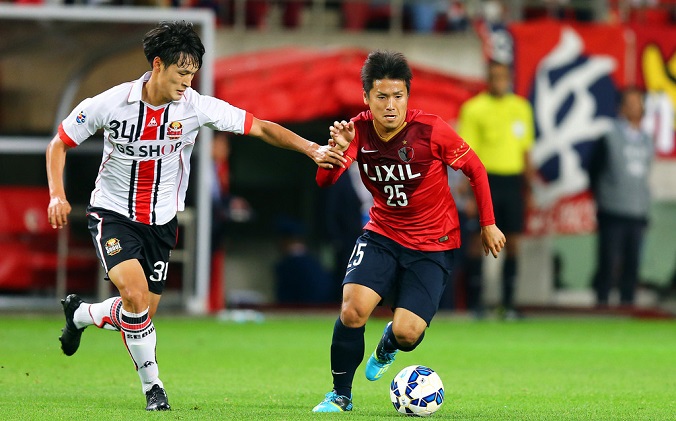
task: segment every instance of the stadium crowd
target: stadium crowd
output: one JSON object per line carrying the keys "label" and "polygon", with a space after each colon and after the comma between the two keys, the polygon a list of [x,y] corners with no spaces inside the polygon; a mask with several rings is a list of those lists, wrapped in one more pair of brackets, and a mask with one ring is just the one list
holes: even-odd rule
{"label": "stadium crowd", "polygon": [[212,8],[215,12],[218,25],[224,27],[235,25],[240,14],[247,28],[263,30],[271,26],[271,16],[274,10],[279,11],[281,26],[287,29],[301,28],[306,22],[303,16],[316,7],[337,12],[341,28],[352,31],[389,29],[393,24],[395,17],[401,17],[401,23],[406,31],[422,33],[464,31],[480,20],[527,20],[547,18],[558,20],[587,22],[594,21],[623,22],[641,24],[664,24],[676,22],[676,6],[671,0],[611,0],[607,1],[539,0],[526,1],[512,0],[271,0],[28,0],[0,0],[4,2],[33,5],[40,4],[73,4],[102,5]]}

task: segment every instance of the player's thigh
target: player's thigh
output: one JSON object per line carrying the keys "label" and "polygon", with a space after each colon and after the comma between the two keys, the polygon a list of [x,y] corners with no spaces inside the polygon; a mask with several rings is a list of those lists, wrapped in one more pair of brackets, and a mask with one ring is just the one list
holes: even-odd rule
{"label": "player's thigh", "polygon": [[453,250],[437,252],[414,252],[409,254],[402,259],[404,267],[399,283],[394,306],[395,310],[401,308],[408,310],[423,319],[428,326],[437,311],[448,280],[452,273],[455,261]]}
{"label": "player's thigh", "polygon": [[392,288],[395,282],[399,265],[397,259],[397,243],[377,233],[367,231],[357,239],[352,255],[348,263],[343,285],[356,284],[368,287],[381,297],[385,297]]}
{"label": "player's thigh", "polygon": [[177,232],[177,219],[175,216],[174,219],[166,224],[154,226],[146,226],[142,228],[147,231],[143,238],[143,251],[144,259],[142,263],[148,282],[149,291],[160,296],[166,285],[168,272],[170,255],[176,244]]}
{"label": "player's thigh", "polygon": [[136,260],[141,266],[147,286],[146,289],[157,295],[162,293],[166,283],[170,252],[175,247],[177,235],[177,217],[165,225],[148,225],[132,221],[122,215],[99,208],[89,208],[88,213],[89,229],[99,258],[109,276],[112,269],[123,262],[130,260]]}
{"label": "player's thigh", "polygon": [[144,311],[150,305],[149,296],[149,292],[145,274],[141,265],[137,259],[129,259],[118,264],[108,271],[108,275],[111,281],[117,288],[123,300],[126,309],[136,312]]}

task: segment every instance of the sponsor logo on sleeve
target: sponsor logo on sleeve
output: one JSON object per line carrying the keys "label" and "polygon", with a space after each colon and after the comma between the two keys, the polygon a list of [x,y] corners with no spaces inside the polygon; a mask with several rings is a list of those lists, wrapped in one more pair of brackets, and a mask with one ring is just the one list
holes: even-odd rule
{"label": "sponsor logo on sleeve", "polygon": [[86,121],[86,115],[84,111],[80,111],[77,115],[75,120],[78,125],[81,125],[85,123]]}

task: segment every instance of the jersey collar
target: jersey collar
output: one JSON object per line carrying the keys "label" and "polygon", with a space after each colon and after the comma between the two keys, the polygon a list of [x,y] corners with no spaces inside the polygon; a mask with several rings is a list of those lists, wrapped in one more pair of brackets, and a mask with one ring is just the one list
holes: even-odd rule
{"label": "jersey collar", "polygon": [[372,120],[373,127],[377,135],[382,141],[387,142],[388,142],[394,137],[402,131],[407,124],[407,121],[404,121],[402,125],[394,131],[383,136],[378,130],[375,124],[375,120],[376,119]]}
{"label": "jersey collar", "polygon": [[139,79],[135,80],[132,84],[128,98],[128,103],[138,102],[142,100],[143,84],[149,80],[152,72],[148,71],[142,75]]}

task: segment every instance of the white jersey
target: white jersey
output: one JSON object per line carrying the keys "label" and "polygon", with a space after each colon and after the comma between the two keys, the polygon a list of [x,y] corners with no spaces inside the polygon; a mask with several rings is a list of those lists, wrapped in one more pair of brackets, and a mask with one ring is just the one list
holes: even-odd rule
{"label": "white jersey", "polygon": [[97,179],[90,200],[90,205],[117,212],[141,223],[162,225],[170,221],[178,211],[183,210],[190,171],[190,158],[199,129],[204,126],[217,130],[247,135],[253,121],[252,115],[221,100],[200,94],[191,88],[186,89],[182,99],[155,107],[141,101],[143,84],[149,80],[151,72],[147,72],[138,80],[121,84],[94,97],[83,100],[59,126],[59,135],[62,141],[70,146],[75,147],[90,137],[99,129],[103,129],[104,139],[103,155]]}

